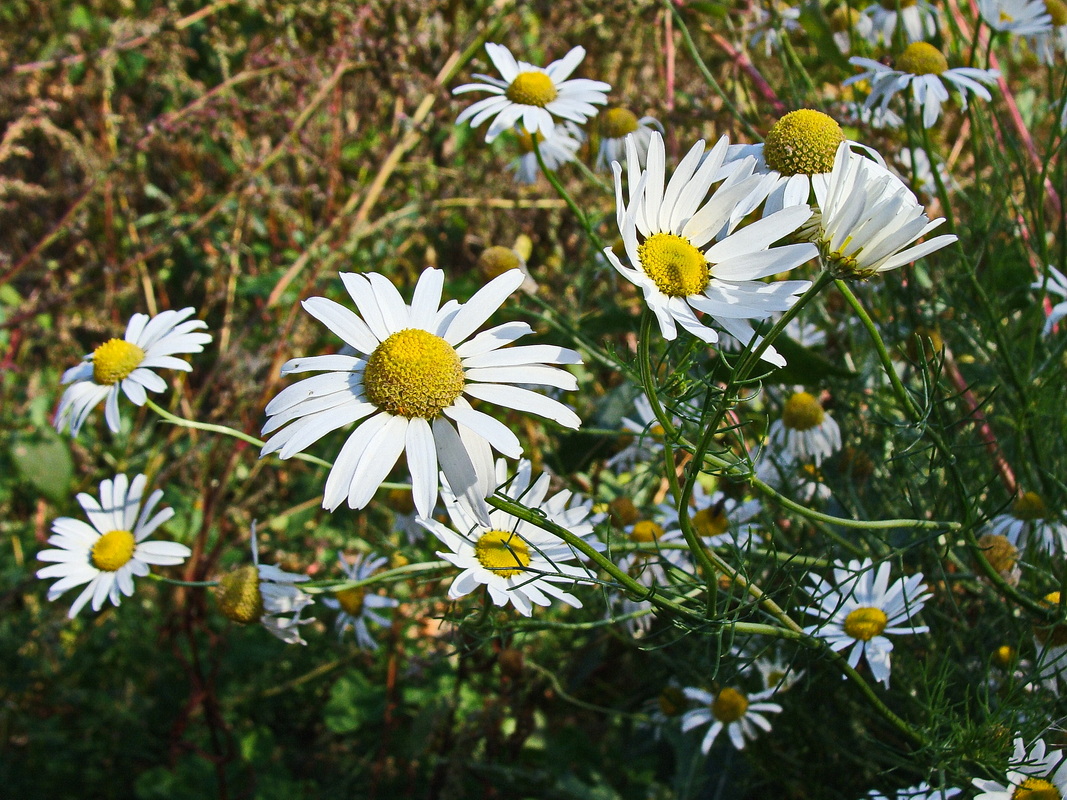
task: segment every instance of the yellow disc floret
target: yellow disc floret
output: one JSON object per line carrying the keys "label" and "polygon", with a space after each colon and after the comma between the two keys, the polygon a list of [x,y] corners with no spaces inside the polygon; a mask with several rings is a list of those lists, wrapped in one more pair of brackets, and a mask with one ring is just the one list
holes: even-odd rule
{"label": "yellow disc floret", "polygon": [[721,505],[718,504],[702,509],[692,516],[692,524],[697,533],[703,538],[708,538],[726,533],[729,529],[730,523]]}
{"label": "yellow disc floret", "polygon": [[1046,11],[1050,16],[1052,20],[1052,26],[1058,28],[1067,25],[1067,4],[1058,0],[1045,0]]}
{"label": "yellow disc floret", "polygon": [[520,268],[522,263],[518,255],[513,249],[503,246],[492,246],[485,249],[478,258],[477,265],[484,278],[493,279],[513,269]]}
{"label": "yellow disc floret", "polygon": [[366,587],[354,587],[336,592],[335,598],[344,612],[354,617],[358,617],[362,614],[366,593]]}
{"label": "yellow disc floret", "polygon": [[518,104],[544,107],[557,98],[558,93],[552,80],[546,73],[534,71],[528,71],[518,74],[508,87],[505,93],[508,100]]}
{"label": "yellow disc floret", "polygon": [[453,403],[462,392],[465,382],[461,362],[453,347],[441,338],[421,329],[409,328],[393,334],[380,344],[369,357],[363,378],[364,390],[368,400],[382,410],[393,415],[414,418],[433,419]]}
{"label": "yellow disc floret", "polygon": [[113,385],[123,380],[130,375],[145,358],[145,352],[137,345],[122,339],[113,338],[96,348],[92,356],[93,368],[93,380],[99,385]]}
{"label": "yellow disc floret", "polygon": [[1062,800],[1062,795],[1052,783],[1044,779],[1031,777],[1026,779],[1011,793],[1011,800]]}
{"label": "yellow disc floret", "polygon": [[125,530],[112,530],[102,535],[92,547],[90,557],[93,565],[103,571],[113,572],[119,569],[130,561],[135,550],[136,542],[132,533]]}
{"label": "yellow disc floret", "polygon": [[846,32],[855,26],[862,16],[861,12],[846,5],[841,5],[830,16],[829,25],[832,32]]}
{"label": "yellow disc floret", "polygon": [[259,620],[264,612],[263,598],[260,589],[260,581],[257,566],[247,565],[222,576],[213,590],[220,609],[227,618],[240,624],[247,624]]}
{"label": "yellow disc floret", "polygon": [[819,401],[811,394],[807,392],[797,392],[788,399],[783,410],[782,422],[785,427],[792,430],[806,431],[816,427],[824,421],[825,413]]}
{"label": "yellow disc floret", "polygon": [[845,138],[839,124],[825,113],[809,109],[802,109],[784,115],[769,131],[764,144],[764,155],[767,165],[772,169],[786,176],[800,174],[811,175],[832,172],[836,151]]}
{"label": "yellow disc floret", "polygon": [[[1034,626],[1034,636],[1039,644],[1057,647],[1067,645],[1067,625],[1060,624],[1051,626]],[[1060,604],[1060,591],[1055,591],[1046,595],[1041,601],[1041,605],[1048,608],[1058,608]]]}
{"label": "yellow disc floret", "polygon": [[710,279],[709,266],[704,254],[687,239],[674,233],[654,233],[638,247],[638,256],[644,271],[662,293],[670,297],[685,297],[702,293]]}
{"label": "yellow disc floret", "polygon": [[1018,497],[1014,502],[1011,509],[1011,515],[1020,520],[1029,521],[1047,518],[1048,513],[1045,505],[1041,497],[1034,492],[1025,492]]}
{"label": "yellow disc floret", "polygon": [[515,533],[497,530],[490,530],[483,534],[475,545],[475,556],[481,565],[496,575],[506,578],[521,574],[531,562],[530,550],[526,543]]}
{"label": "yellow disc floret", "polygon": [[600,116],[600,128],[602,136],[609,139],[619,139],[637,130],[638,122],[637,116],[627,109],[618,107],[609,109]]}
{"label": "yellow disc floret", "polygon": [[925,42],[914,42],[908,46],[896,61],[896,68],[903,72],[914,75],[940,75],[948,69],[948,64],[944,55],[934,46]]}
{"label": "yellow disc floret", "polygon": [[1002,574],[1010,573],[1014,569],[1019,550],[1004,536],[990,533],[986,533],[979,538],[978,545],[984,557],[997,573]]}
{"label": "yellow disc floret", "polygon": [[631,541],[637,543],[650,543],[658,541],[664,534],[664,528],[651,520],[643,520],[634,524],[633,528],[629,536]]}
{"label": "yellow disc floret", "polygon": [[723,688],[711,704],[711,710],[716,719],[724,723],[731,723],[740,720],[745,714],[749,705],[747,697],[741,692],[732,688]]}
{"label": "yellow disc floret", "polygon": [[879,635],[884,631],[888,621],[886,614],[881,609],[873,607],[862,607],[853,610],[847,615],[843,627],[845,633],[854,639],[866,642]]}

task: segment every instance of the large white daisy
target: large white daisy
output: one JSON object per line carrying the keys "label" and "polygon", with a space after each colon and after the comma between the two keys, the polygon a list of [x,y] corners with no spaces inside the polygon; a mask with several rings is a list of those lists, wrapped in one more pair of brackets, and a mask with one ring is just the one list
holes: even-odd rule
{"label": "large white daisy", "polygon": [[505,347],[533,330],[524,322],[509,322],[472,335],[524,280],[521,270],[511,270],[489,282],[464,305],[452,300],[441,306],[443,272],[431,268],[422,272],[409,305],[384,275],[341,273],[341,280],[359,310],[360,315],[331,300],[317,296],[304,301],[302,306],[354,349],[358,355],[327,355],[293,359],[282,366],[282,373],[322,372],[284,389],[266,407],[268,420],[262,432],[272,434],[261,454],[277,453],[284,459],[304,450],[329,432],[359,422],[340,451],[326,481],[323,506],[331,511],[346,500],[351,508],[362,508],[369,502],[402,453],[406,453],[415,506],[422,517],[431,515],[438,495],[438,468],[444,473],[453,491],[464,496],[486,521],[484,498],[490,493],[493,468],[491,449],[517,459],[523,450],[515,433],[489,414],[473,408],[467,397],[549,418],[566,427],[577,428],[581,419],[566,405],[515,384],[538,384],[571,391],[578,385],[573,375],[549,364],[581,364],[576,351],[551,345]]}
{"label": "large white daisy", "polygon": [[89,412],[106,397],[105,418],[110,429],[116,433],[120,428],[118,401],[120,389],[135,405],[142,406],[147,401],[146,391],[162,392],[168,384],[152,369],[165,368],[191,372],[191,366],[174,354],[199,353],[212,338],[210,334],[194,332],[207,327],[201,320],[186,320],[196,312],[190,307],[181,310],[166,310],[151,318],[144,314],[134,314],[129,322],[123,339],[112,338],[84,357],[83,362],[64,373],[60,382],[71,385],[65,390],[58,406],[55,425],[61,433],[68,426],[72,435],[77,435]]}
{"label": "large white daisy", "polygon": [[[640,288],[666,339],[676,339],[678,325],[707,343],[717,343],[719,334],[700,320],[695,312],[706,314],[740,342],[759,341],[749,320],[761,320],[791,307],[810,285],[809,281],[780,281],[765,283],[760,279],[794,268],[817,255],[810,244],[796,244],[770,248],[771,244],[795,231],[812,214],[807,204],[787,208],[737,230],[739,208],[752,209],[766,195],[767,180],[752,174],[753,158],[733,168],[705,204],[704,199],[721,170],[729,143],[725,135],[705,157],[703,140],[692,146],[665,187],[665,153],[662,137],[654,132],[647,157],[647,169],[643,169],[633,138],[627,140],[629,202],[623,200],[622,169],[616,161],[614,169],[618,223],[631,267],[624,265],[609,247],[603,252],[615,269]],[[762,358],[781,367],[786,361],[771,347]]]}
{"label": "large white daisy", "polygon": [[771,730],[771,724],[766,715],[783,711],[780,704],[765,701],[775,694],[775,689],[770,689],[751,695],[732,687],[725,687],[713,694],[696,687],[686,687],[683,691],[687,699],[699,705],[682,715],[681,730],[685,732],[710,723],[701,745],[702,752],[706,755],[720,733],[725,730],[734,748],[743,750],[747,740],[754,740],[761,730],[767,732]]}
{"label": "large white daisy", "polygon": [[575,47],[563,58],[543,68],[516,59],[505,45],[486,43],[486,52],[500,73],[501,79],[479,73],[474,76],[484,83],[463,84],[452,91],[454,95],[478,90],[489,92],[494,96],[479,101],[462,111],[455,122],[459,125],[469,119],[473,128],[492,118],[485,140],[490,142],[503,131],[518,123],[527,131],[547,138],[552,136],[556,118],[581,123],[597,114],[596,106],[607,104],[606,93],[611,87],[604,82],[586,79],[567,80],[585,56],[584,47]]}
{"label": "large white daisy", "polygon": [[1047,749],[1044,740],[1039,738],[1028,751],[1021,737],[1014,738],[1014,751],[1008,767],[1005,784],[996,781],[974,778],[971,784],[982,792],[976,796],[974,800],[1015,800],[1031,797],[1047,800],[1067,798],[1067,759],[1061,749]]}
{"label": "large white daisy", "polygon": [[150,565],[179,565],[192,553],[187,546],[173,542],[144,540],[175,514],[171,507],[152,514],[164,493],[157,489],[141,504],[148,478],[141,473],[130,482],[125,474],[117,474],[114,479],[105,479],[99,484],[100,500],[83,492],[76,496],[91,524],[69,517],[54,520],[48,543],[56,547],[39,553],[38,560],[54,563],[37,571],[37,578],[60,578],[48,590],[48,600],[53,601],[72,587],[88,584],[71,606],[68,616],[72,619],[91,598],[94,612],[108,599],[117,607],[122,595],[131,596],[134,590],[133,577],[148,575]]}
{"label": "large white daisy", "polygon": [[833,583],[819,576],[812,576],[814,605],[802,610],[820,618],[821,622],[804,628],[804,632],[825,640],[834,652],[852,648],[848,656],[848,664],[855,668],[865,654],[873,677],[888,687],[890,676],[890,654],[894,646],[885,634],[895,635],[923,633],[929,630],[926,626],[907,624],[913,615],[919,612],[931,595],[922,584],[922,573],[899,579],[889,586],[891,566],[887,561],[875,569],[870,559],[850,561],[847,565],[836,561]]}

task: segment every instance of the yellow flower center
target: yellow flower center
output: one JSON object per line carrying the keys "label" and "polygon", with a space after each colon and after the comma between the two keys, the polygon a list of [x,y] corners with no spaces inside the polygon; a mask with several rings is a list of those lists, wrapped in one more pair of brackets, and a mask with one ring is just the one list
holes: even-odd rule
{"label": "yellow flower center", "polygon": [[518,74],[511,83],[505,93],[507,98],[514,103],[533,106],[544,107],[557,98],[558,93],[552,80],[546,73],[535,71],[529,71]]}
{"label": "yellow flower center", "polygon": [[[1060,625],[1034,627],[1034,635],[1039,644],[1044,645],[1048,644],[1054,647],[1059,647],[1067,645],[1067,625]],[[1041,602],[1041,605],[1050,608],[1057,608],[1060,603],[1060,591],[1055,591],[1046,595]]]}
{"label": "yellow flower center", "polygon": [[619,525],[624,527],[638,521],[639,513],[635,505],[629,497],[617,497],[609,503],[609,513],[614,521]]}
{"label": "yellow flower center", "polygon": [[601,114],[600,125],[601,134],[606,138],[613,139],[622,138],[638,129],[638,120],[635,114],[624,108],[612,108]]}
{"label": "yellow flower center", "polygon": [[1046,11],[1051,16],[1053,27],[1061,27],[1067,24],[1067,5],[1059,0],[1045,0]]}
{"label": "yellow flower center", "polygon": [[660,291],[669,297],[686,297],[700,293],[707,287],[710,277],[709,266],[704,254],[686,238],[670,233],[654,233],[638,247],[638,256],[644,271],[652,280]]}
{"label": "yellow flower center", "polygon": [[940,75],[948,69],[948,64],[946,58],[936,47],[925,42],[914,42],[908,46],[896,60],[896,68],[903,72],[914,75],[925,75],[929,74]]}
{"label": "yellow flower center", "polygon": [[1047,518],[1047,509],[1041,497],[1037,494],[1033,492],[1025,492],[1016,499],[1012,505],[1011,514],[1018,519],[1028,521],[1043,519]]}
{"label": "yellow flower center", "polygon": [[886,614],[880,609],[872,607],[862,607],[853,610],[847,615],[843,627],[846,634],[855,639],[866,642],[879,635],[884,631],[888,621]]}
{"label": "yellow flower center", "polygon": [[741,692],[732,688],[723,688],[711,704],[711,710],[716,719],[724,723],[731,723],[740,720],[745,714],[749,705],[747,697]]}
{"label": "yellow flower center", "polygon": [[695,514],[692,519],[693,527],[702,538],[708,538],[726,533],[729,529],[730,525],[721,505],[717,505],[702,509]]}
{"label": "yellow flower center", "polygon": [[992,656],[994,663],[1003,668],[1009,667],[1014,661],[1016,657],[1016,652],[1014,648],[1008,645],[1002,645],[993,652]]}
{"label": "yellow flower center", "polygon": [[214,591],[220,610],[229,619],[240,624],[247,624],[259,620],[264,612],[258,569],[252,565],[247,565],[221,577]]}
{"label": "yellow flower center", "polygon": [[1008,573],[1014,568],[1018,554],[1018,550],[1005,536],[987,533],[981,536],[978,541],[978,545],[986,561],[999,573]]}
{"label": "yellow flower center", "polygon": [[629,536],[631,541],[637,543],[650,543],[658,541],[665,533],[664,529],[656,523],[650,520],[643,520],[634,524],[633,528]]}
{"label": "yellow flower center", "polygon": [[778,120],[768,133],[764,145],[764,157],[769,167],[785,176],[800,174],[810,175],[828,173],[832,171],[835,155],[838,147],[844,140],[844,134],[839,124],[825,113],[809,109],[801,109],[787,114]]}
{"label": "yellow flower center", "polygon": [[362,614],[366,592],[366,587],[354,587],[342,590],[335,593],[335,597],[344,612],[354,617],[358,617]]}
{"label": "yellow flower center", "polygon": [[819,401],[812,395],[806,392],[797,392],[788,399],[783,410],[782,421],[785,427],[793,430],[806,431],[816,427],[824,421],[825,413]]}
{"label": "yellow flower center", "polygon": [[914,6],[917,4],[917,0],[881,0],[880,4],[885,10],[896,11],[898,7],[902,9]]}
{"label": "yellow flower center", "polygon": [[1046,780],[1032,777],[1024,780],[1012,793],[1011,800],[1062,800],[1062,795],[1052,783]]}
{"label": "yellow flower center", "polygon": [[411,418],[433,419],[458,398],[465,384],[461,362],[453,347],[441,338],[421,329],[408,328],[393,334],[380,344],[369,357],[363,377],[366,398],[380,409],[396,416]]}
{"label": "yellow flower center", "polygon": [[478,259],[477,265],[484,278],[493,279],[512,269],[520,268],[521,261],[517,253],[509,247],[501,246],[491,246],[482,251]]}
{"label": "yellow flower center", "polygon": [[123,530],[112,530],[102,535],[91,548],[91,563],[102,571],[115,572],[131,560],[136,544],[135,538],[131,532]]}
{"label": "yellow flower center", "polygon": [[1002,23],[1009,23],[1014,21],[1014,17],[1002,9],[999,14],[999,21]]}
{"label": "yellow flower center", "polygon": [[505,578],[520,575],[531,562],[530,549],[516,533],[496,530],[490,530],[481,536],[475,546],[475,556],[481,565],[495,574]]}
{"label": "yellow flower center", "polygon": [[145,352],[138,346],[125,340],[113,338],[96,348],[92,356],[93,366],[93,378],[96,383],[102,385],[113,385],[125,379],[145,359]]}
{"label": "yellow flower center", "polygon": [[841,5],[830,15],[829,24],[831,31],[836,32],[845,32],[854,27],[862,14],[857,10],[848,6]]}

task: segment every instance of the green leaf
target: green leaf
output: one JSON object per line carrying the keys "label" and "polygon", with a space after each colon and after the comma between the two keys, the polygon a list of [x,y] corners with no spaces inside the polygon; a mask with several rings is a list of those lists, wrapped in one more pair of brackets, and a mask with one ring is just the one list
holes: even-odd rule
{"label": "green leaf", "polygon": [[380,723],[384,713],[385,698],[381,688],[372,684],[366,677],[356,672],[352,672],[339,679],[333,686],[324,710],[324,723],[329,730],[338,734],[350,733],[368,724]]}
{"label": "green leaf", "polygon": [[62,502],[69,498],[73,477],[74,467],[72,458],[66,443],[50,428],[43,428],[30,433],[16,434],[10,445],[10,457],[20,478],[31,485],[35,490],[54,502]]}

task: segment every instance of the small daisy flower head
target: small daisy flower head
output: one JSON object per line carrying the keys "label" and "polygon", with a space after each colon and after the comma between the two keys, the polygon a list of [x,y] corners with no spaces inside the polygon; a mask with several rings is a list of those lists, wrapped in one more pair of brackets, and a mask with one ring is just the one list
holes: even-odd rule
{"label": "small daisy flower head", "polygon": [[844,2],[836,8],[830,15],[828,22],[835,43],[840,51],[845,54],[850,53],[852,41],[862,39],[869,39],[874,28],[871,18]]}
{"label": "small daisy flower head", "polygon": [[864,14],[870,17],[872,24],[868,37],[872,45],[882,42],[887,45],[892,42],[898,27],[903,31],[904,38],[908,43],[934,38],[939,30],[939,10],[926,0],[881,0],[864,10]]}
{"label": "small daisy flower head", "polygon": [[1038,739],[1028,751],[1021,737],[1016,737],[1014,741],[1014,752],[1009,762],[1005,783],[978,778],[972,779],[972,785],[982,792],[976,795],[975,800],[1063,800],[1067,795],[1067,761],[1062,750],[1047,748],[1043,739]]}
{"label": "small daisy flower head", "polygon": [[788,691],[804,676],[805,670],[797,670],[789,660],[781,654],[769,656],[761,656],[754,661],[753,665],[761,678],[764,688],[778,694]]}
{"label": "small daisy flower head", "polygon": [[921,610],[931,595],[923,584],[922,573],[898,579],[890,585],[891,564],[885,562],[876,568],[869,559],[836,564],[832,582],[818,576],[812,576],[814,605],[804,610],[822,620],[817,624],[805,627],[804,632],[822,639],[836,652],[850,648],[848,664],[854,668],[864,656],[873,676],[888,688],[890,677],[890,653],[894,647],[888,635],[927,633],[928,627],[909,623],[910,619]]}
{"label": "small daisy flower head", "polygon": [[524,292],[532,294],[538,290],[538,285],[529,272],[525,258],[518,252],[518,244],[514,247],[508,247],[500,245],[489,246],[482,251],[477,260],[477,268],[482,277],[488,281],[496,278],[513,269],[518,269],[524,274],[524,280],[519,289]]}
{"label": "small daisy flower head", "polygon": [[494,470],[491,448],[513,459],[523,451],[516,434],[490,415],[472,407],[469,398],[547,417],[568,428],[578,428],[581,419],[566,405],[519,385],[539,384],[572,391],[578,385],[573,375],[549,364],[581,364],[576,351],[549,345],[506,347],[532,330],[526,322],[509,322],[472,335],[525,279],[521,270],[511,270],[489,282],[464,305],[453,301],[440,305],[444,273],[432,268],[423,271],[409,305],[384,275],[341,273],[341,279],[362,316],[331,300],[317,296],[304,301],[303,307],[355,350],[356,355],[326,355],[292,359],[282,367],[282,374],[321,372],[284,389],[265,407],[268,418],[263,433],[272,433],[261,454],[277,453],[284,459],[300,452],[327,434],[352,423],[358,423],[337,456],[326,483],[323,506],[331,511],[345,501],[354,509],[365,507],[404,451],[411,474],[414,505],[422,517],[431,515],[438,496],[438,469],[444,473],[453,492],[464,495],[488,519],[484,505]]}
{"label": "small daisy flower head", "polygon": [[[643,393],[634,399],[635,417],[622,417],[621,426],[634,436],[633,440],[607,461],[608,468],[620,472],[631,470],[638,464],[650,460],[663,450],[664,430],[656,417],[649,399]],[[682,419],[676,414],[672,414],[672,422],[677,426],[682,424]],[[694,409],[684,408],[683,413],[696,413]]]}
{"label": "small daisy flower head", "polygon": [[682,531],[678,527],[671,528],[668,520],[659,521],[643,516],[622,529],[623,541],[637,546],[619,560],[618,567],[632,576],[639,582],[647,586],[663,585],[669,583],[668,573],[671,567],[686,572],[692,571],[692,564]]}
{"label": "small daisy flower head", "polygon": [[314,602],[312,597],[297,587],[298,583],[310,580],[307,575],[286,572],[275,566],[261,565],[259,561],[255,521],[251,529],[251,548],[253,563],[236,569],[220,577],[214,591],[219,608],[223,615],[232,621],[243,625],[258,621],[272,634],[287,644],[307,644],[300,635],[299,626],[313,621],[313,619],[301,619],[303,610]]}
{"label": "small daisy flower head", "polygon": [[[368,586],[353,586],[336,591],[333,596],[324,598],[323,602],[326,606],[339,612],[335,625],[338,635],[343,638],[348,630],[352,630],[358,646],[368,650],[377,650],[378,646],[370,632],[368,621],[380,627],[388,627],[391,623],[378,610],[395,608],[400,601],[374,592]],[[338,558],[342,570],[349,581],[366,581],[389,562],[385,557],[376,557],[372,554],[356,554],[350,561],[339,551]]]}
{"label": "small daisy flower head", "polygon": [[801,462],[812,462],[817,466],[825,459],[841,448],[842,441],[839,427],[815,396],[805,391],[799,391],[792,394],[785,402],[781,417],[772,422],[768,435],[772,446]]}
{"label": "small daisy flower head", "polygon": [[802,29],[800,22],[801,8],[775,2],[772,10],[759,5],[750,6],[754,18],[745,28],[753,31],[749,39],[749,46],[755,48],[762,44],[765,57],[770,57],[780,44],[783,37]]}
{"label": "small daisy flower head", "polygon": [[[554,126],[552,135],[537,138],[537,146],[542,159],[549,170],[555,170],[564,164],[574,161],[577,153],[585,139],[585,134],[574,123],[565,122]],[[534,149],[534,138],[523,129],[516,129],[520,156],[511,163],[510,167],[515,173],[515,179],[518,184],[534,184],[540,174],[540,167]]]}
{"label": "small daisy flower head", "polygon": [[549,139],[554,133],[555,118],[581,124],[598,113],[596,106],[607,104],[606,93],[611,87],[604,82],[586,79],[568,79],[586,55],[583,47],[575,47],[563,58],[543,68],[516,59],[505,45],[486,43],[486,52],[502,78],[479,74],[474,76],[484,82],[467,84],[455,88],[453,95],[474,91],[489,92],[492,96],[477,102],[465,109],[457,118],[456,125],[471,119],[472,128],[492,119],[485,141],[490,142],[502,132],[518,124],[527,131]]}
{"label": "small daisy flower head", "polygon": [[140,473],[131,482],[124,473],[105,480],[99,484],[99,499],[84,492],[76,497],[90,523],[62,516],[54,521],[48,543],[56,548],[40,552],[37,559],[51,564],[37,571],[38,579],[59,578],[48,590],[48,599],[52,602],[70,588],[87,584],[71,606],[68,615],[72,620],[90,599],[94,611],[98,611],[106,600],[118,607],[122,595],[133,596],[133,578],[148,575],[150,565],[167,566],[181,564],[192,553],[187,546],[175,542],[147,541],[147,537],[174,515],[174,509],[167,508],[153,514],[164,493],[157,489],[144,499],[147,477]]}
{"label": "small daisy flower head", "polygon": [[[745,161],[726,178],[705,203],[705,197],[722,168],[729,143],[724,136],[705,157],[702,140],[692,147],[667,183],[663,137],[654,132],[649,150],[646,169],[642,169],[633,139],[627,139],[629,202],[623,200],[622,166],[614,166],[617,218],[629,264],[625,266],[609,247],[603,252],[614,268],[642,290],[648,307],[656,316],[663,338],[675,340],[678,326],[711,345],[718,341],[718,333],[698,318],[699,311],[742,342],[759,341],[750,323],[791,307],[811,283],[804,281],[762,282],[763,278],[793,269],[816,255],[809,244],[769,246],[799,228],[812,213],[807,204],[786,209],[736,230],[738,208],[754,208],[763,197],[767,182],[751,173],[753,161]],[[766,348],[763,359],[781,367],[786,361],[772,348]]]}
{"label": "small daisy flower head", "polygon": [[[754,521],[761,509],[761,503],[757,500],[744,501],[727,495],[721,491],[709,493],[698,482],[694,487],[690,520],[695,531],[707,547],[731,547],[743,549],[762,539],[758,523]],[[677,524],[677,512],[672,505],[667,508]]]}
{"label": "small daisy flower head", "polygon": [[1031,36],[1050,33],[1053,26],[1052,18],[1044,0],[978,0],[979,13],[983,21],[994,31],[1026,36]]}
{"label": "small daisy flower head", "polygon": [[982,84],[993,85],[999,76],[999,71],[966,67],[950,68],[944,55],[934,46],[926,42],[912,42],[896,60],[895,70],[869,58],[854,57],[849,60],[851,64],[864,68],[865,72],[847,79],[844,85],[866,80],[870,82],[871,91],[865,103],[866,107],[872,107],[880,101],[885,109],[895,96],[910,87],[915,101],[922,110],[923,127],[931,128],[940,116],[941,106],[949,97],[949,88],[954,88],[959,92],[961,107],[966,111],[969,92],[987,101],[991,100],[991,94]]}
{"label": "small daisy flower head", "polygon": [[977,544],[982,556],[1007,583],[1012,586],[1017,586],[1021,578],[1021,570],[1018,562],[1019,550],[1006,536],[992,533],[986,533],[979,537]]}
{"label": "small daisy flower head", "polygon": [[[512,604],[523,616],[530,616],[534,606],[549,606],[553,598],[577,608],[583,607],[580,600],[556,584],[572,585],[590,580],[592,575],[586,568],[572,563],[577,555],[564,541],[537,527],[497,509],[489,512],[488,524],[482,523],[469,501],[448,491],[447,482],[442,492],[451,527],[432,519],[419,518],[419,523],[438,538],[448,549],[436,554],[462,570],[450,586],[449,598],[458,599],[485,585],[494,604],[501,606]],[[520,464],[515,479],[497,486],[497,491],[543,513],[547,519],[571,530],[584,538],[592,534],[592,523],[584,518],[591,509],[591,504],[568,510],[571,495],[548,497],[550,477],[544,474],[530,484],[530,463],[524,460]],[[503,461],[497,465],[503,471]]]}
{"label": "small daisy flower head", "polygon": [[1048,265],[1048,275],[1046,279],[1038,280],[1031,284],[1031,288],[1045,291],[1050,294],[1058,295],[1063,300],[1052,307],[1044,324],[1043,335],[1048,336],[1056,325],[1067,315],[1067,277],[1052,265]]}
{"label": "small daisy flower head", "polygon": [[187,319],[196,312],[190,307],[179,311],[167,310],[151,318],[144,314],[135,314],[129,322],[123,339],[112,338],[84,357],[83,362],[63,373],[61,383],[70,384],[64,392],[56,412],[56,428],[61,432],[67,427],[75,437],[91,410],[105,400],[105,418],[112,433],[121,430],[118,402],[120,391],[137,406],[143,406],[147,398],[146,391],[163,392],[168,383],[153,370],[163,368],[189,372],[193,368],[185,361],[174,356],[178,354],[200,353],[213,337],[199,331],[207,327],[203,321]]}
{"label": "small daisy flower head", "polygon": [[926,781],[914,786],[898,790],[890,796],[872,789],[868,794],[869,800],[949,800],[962,792],[960,788],[952,788],[932,789]]}
{"label": "small daisy flower head", "polygon": [[747,741],[756,739],[760,731],[769,732],[772,727],[767,715],[781,712],[782,708],[778,703],[766,702],[774,693],[772,689],[749,695],[735,687],[724,687],[714,694],[696,687],[686,687],[683,692],[686,698],[698,706],[683,714],[681,728],[684,733],[710,723],[710,726],[701,743],[702,753],[708,754],[717,737],[725,730],[732,745],[738,750],[743,750]]}
{"label": "small daisy flower head", "polygon": [[839,277],[868,279],[879,273],[899,268],[955,242],[957,238],[954,234],[940,235],[919,243],[915,243],[946,221],[942,217],[931,221],[922,206],[903,182],[884,167],[852,152],[843,144],[838,151],[829,180],[825,185],[816,185],[816,196],[820,212],[817,222],[804,231],[818,246],[827,269]]}
{"label": "small daisy flower head", "polygon": [[628,136],[634,136],[637,153],[641,167],[645,166],[648,151],[654,131],[664,132],[663,126],[653,117],[647,116],[638,119],[634,113],[623,107],[612,107],[599,116],[600,141],[595,167],[599,170],[610,170],[613,162],[617,161],[622,162],[625,156],[625,141]]}
{"label": "small daisy flower head", "polygon": [[1043,31],[1039,31],[1031,35],[1028,39],[1030,46],[1037,55],[1040,61],[1047,66],[1053,66],[1059,53],[1060,57],[1067,52],[1067,4],[1061,0],[1042,0],[1051,21],[1050,29]]}
{"label": "small daisy flower head", "polygon": [[1056,520],[1050,513],[1042,497],[1034,492],[1029,491],[1019,494],[1013,502],[1008,512],[995,517],[990,521],[988,533],[1003,536],[1013,545],[1025,552],[1032,549],[1042,552],[1054,552],[1067,553],[1067,526]]}

